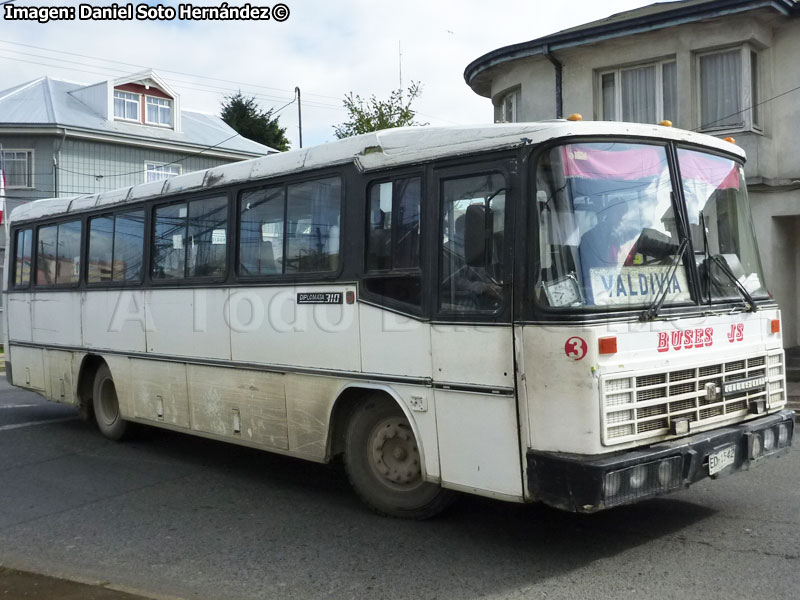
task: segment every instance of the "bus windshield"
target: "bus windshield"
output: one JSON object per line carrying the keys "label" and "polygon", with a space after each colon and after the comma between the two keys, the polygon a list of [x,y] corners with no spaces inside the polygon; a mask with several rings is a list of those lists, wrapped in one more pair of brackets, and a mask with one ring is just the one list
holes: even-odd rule
{"label": "bus windshield", "polygon": [[689,224],[703,298],[692,299],[687,266],[692,264],[680,250],[684,229],[676,216],[667,149],[665,145],[619,142],[567,144],[552,149],[538,161],[536,196],[538,218],[539,260],[535,294],[539,303],[550,308],[598,307],[606,309],[643,308],[662,297],[665,306],[741,298],[741,287],[754,296],[766,294],[752,227],[746,191],[740,165],[730,159],[691,150],[679,150],[679,165],[689,213]]}

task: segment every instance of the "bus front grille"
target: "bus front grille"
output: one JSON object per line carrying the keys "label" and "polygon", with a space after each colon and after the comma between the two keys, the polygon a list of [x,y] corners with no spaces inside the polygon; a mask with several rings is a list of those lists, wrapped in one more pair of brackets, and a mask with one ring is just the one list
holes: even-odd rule
{"label": "bus front grille", "polygon": [[[701,365],[697,367],[660,371],[605,375],[601,378],[602,440],[606,446],[641,440],[653,441],[672,437],[672,421],[680,419],[689,420],[691,431],[716,423],[743,421],[750,413],[750,405],[756,401],[764,401],[770,410],[782,407],[786,402],[783,351],[737,359],[726,362]],[[767,384],[749,389],[722,394],[723,384],[764,376]]]}

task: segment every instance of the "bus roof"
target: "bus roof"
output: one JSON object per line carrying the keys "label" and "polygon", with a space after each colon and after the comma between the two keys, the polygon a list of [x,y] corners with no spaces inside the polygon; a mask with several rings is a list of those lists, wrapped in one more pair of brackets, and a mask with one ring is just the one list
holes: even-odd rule
{"label": "bus roof", "polygon": [[10,215],[10,222],[19,222],[145,200],[178,193],[209,190],[229,185],[332,166],[353,163],[364,173],[390,167],[412,164],[440,158],[453,157],[540,143],[558,138],[599,135],[630,136],[688,142],[734,154],[744,159],[744,151],[734,144],[706,135],[664,126],[614,122],[553,120],[540,122],[444,127],[408,127],[369,133],[312,147],[300,149],[188,173],[168,179],[92,194],[36,200],[18,207]]}

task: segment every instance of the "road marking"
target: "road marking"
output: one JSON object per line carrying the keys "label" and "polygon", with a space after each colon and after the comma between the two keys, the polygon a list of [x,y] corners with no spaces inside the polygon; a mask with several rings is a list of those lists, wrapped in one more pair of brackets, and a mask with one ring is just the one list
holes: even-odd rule
{"label": "road marking", "polygon": [[27,427],[69,421],[77,419],[77,417],[68,417],[64,418],[44,420],[15,424],[0,426],[0,431],[10,430]]}
{"label": "road marking", "polygon": [[[18,404],[16,405],[0,405],[0,409],[8,409],[23,408],[39,406],[40,404]],[[44,403],[40,405],[45,406]]]}

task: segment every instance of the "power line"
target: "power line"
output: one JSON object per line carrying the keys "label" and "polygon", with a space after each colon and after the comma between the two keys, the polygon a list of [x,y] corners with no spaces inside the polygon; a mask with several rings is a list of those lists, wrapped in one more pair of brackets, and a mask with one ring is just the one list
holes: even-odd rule
{"label": "power line", "polygon": [[[65,54],[93,60],[107,62],[145,69],[153,68],[158,71],[173,73],[197,78],[217,81],[239,85],[245,85],[265,89],[293,93],[293,90],[265,86],[258,84],[242,82],[212,77],[157,67],[142,65],[109,59],[103,59],[87,55],[44,47],[5,40],[0,40],[0,43],[25,47],[61,54]],[[340,98],[308,92],[303,94],[340,101]],[[15,0],[6,0],[4,3]]]}
{"label": "power line", "polygon": [[[109,73],[105,73],[72,67],[61,66],[57,64],[46,63],[7,56],[0,56],[1,59],[31,64],[72,71],[80,72],[109,77]],[[204,89],[188,85],[181,85],[177,82],[174,87],[207,93],[219,94],[220,92],[233,93],[240,90],[236,90],[200,83],[195,84],[201,86],[216,89]],[[43,56],[33,55],[12,50],[0,49],[3,52],[13,52],[57,62],[65,62],[75,64],[82,64],[75,61],[71,61]],[[272,97],[260,93],[244,90],[243,92],[254,97],[270,101],[283,101],[287,98]],[[313,101],[306,104],[315,108],[321,108],[339,110],[344,110],[342,107],[330,105]],[[101,69],[123,73],[121,70],[98,65],[88,65]]]}
{"label": "power line", "polygon": [[[142,173],[146,173],[146,169],[140,169],[123,173],[112,174],[108,175],[102,175],[75,171],[58,166],[55,167],[60,171],[78,175],[105,179],[125,176]],[[164,163],[160,166],[168,166],[174,164],[182,163],[184,161],[199,155],[211,149],[215,148],[239,135],[239,133],[235,133],[235,134],[213,145],[205,147],[199,151],[168,163]]]}
{"label": "power line", "polygon": [[720,118],[714,121],[703,124],[692,131],[696,131],[696,132],[714,125],[752,109],[765,104],[796,91],[800,90],[800,86],[787,90],[772,97],[735,112]]}

